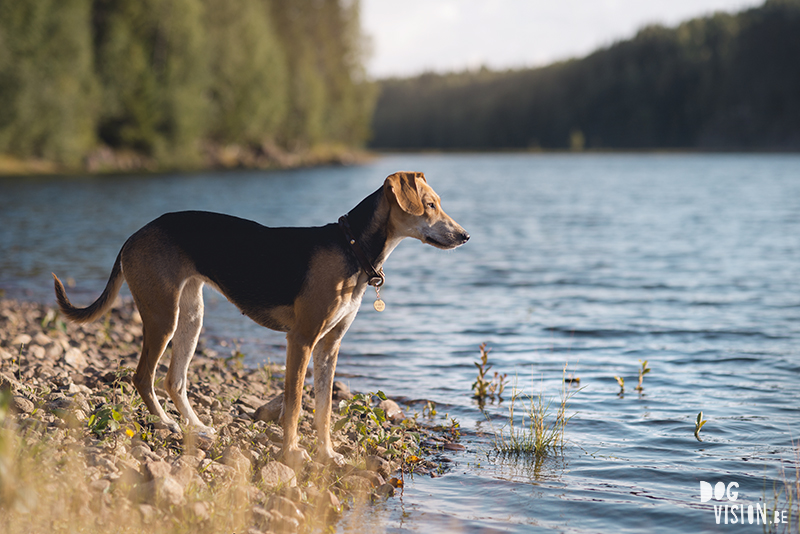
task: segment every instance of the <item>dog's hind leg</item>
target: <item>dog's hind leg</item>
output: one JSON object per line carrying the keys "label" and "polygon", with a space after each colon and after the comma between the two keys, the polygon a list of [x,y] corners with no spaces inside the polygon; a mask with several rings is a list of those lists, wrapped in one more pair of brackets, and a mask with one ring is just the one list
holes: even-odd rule
{"label": "dog's hind leg", "polygon": [[158,416],[162,423],[174,432],[180,432],[180,427],[173,419],[169,417],[159,403],[154,389],[155,371],[166,347],[176,330],[178,311],[178,301],[173,302],[167,297],[145,301],[137,297],[137,293],[132,286],[131,291],[142,319],[143,327],[143,344],[142,351],[133,381],[136,388],[149,411],[153,414]]}
{"label": "dog's hind leg", "polygon": [[202,432],[210,433],[214,430],[202,423],[190,405],[187,395],[187,374],[189,365],[194,355],[201,330],[204,310],[202,290],[204,282],[195,278],[190,278],[185,284],[181,292],[177,325],[172,341],[172,355],[169,368],[167,373],[165,386],[167,391],[178,410],[187,420],[189,424]]}

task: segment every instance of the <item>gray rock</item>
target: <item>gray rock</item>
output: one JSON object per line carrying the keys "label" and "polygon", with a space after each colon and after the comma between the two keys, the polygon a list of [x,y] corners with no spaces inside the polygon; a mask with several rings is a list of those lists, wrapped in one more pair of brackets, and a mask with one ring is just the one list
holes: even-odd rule
{"label": "gray rock", "polygon": [[366,464],[367,470],[375,472],[379,474],[385,478],[389,476],[391,468],[390,463],[385,459],[375,455],[371,455],[366,458]]}
{"label": "gray rock", "polygon": [[376,494],[382,497],[386,498],[394,496],[395,492],[395,487],[388,483],[385,483],[377,488]]}
{"label": "gray rock", "polygon": [[380,486],[386,482],[381,475],[373,471],[365,470],[355,470],[352,474],[359,477],[363,478],[367,480],[371,483],[372,487],[376,487]]}
{"label": "gray rock", "polygon": [[139,500],[151,503],[161,507],[178,506],[184,504],[184,488],[174,479],[170,476],[162,476],[148,482],[138,485],[135,491],[135,498]]}
{"label": "gray rock", "polygon": [[334,381],[333,386],[333,393],[332,398],[337,401],[346,400],[352,399],[353,395],[351,392],[349,387],[344,383],[340,381]]}
{"label": "gray rock", "polygon": [[289,533],[298,532],[301,527],[301,523],[295,518],[277,514],[270,525],[271,529],[276,532],[285,532]]}
{"label": "gray rock", "polygon": [[404,420],[405,416],[398,404],[394,400],[388,399],[381,402],[378,406],[381,409],[385,412],[387,419],[393,422],[398,422]]}
{"label": "gray rock", "polygon": [[155,461],[146,459],[142,466],[141,472],[145,481],[150,481],[161,477],[170,476],[172,468],[170,464],[162,460]]}
{"label": "gray rock", "polygon": [[22,384],[12,377],[6,374],[0,373],[0,390],[7,390],[13,393],[19,392],[22,388]]}
{"label": "gray rock", "polygon": [[80,370],[84,369],[88,364],[88,362],[85,356],[79,349],[75,347],[70,347],[65,353],[63,357],[65,364],[75,369]]}
{"label": "gray rock", "polygon": [[260,506],[255,505],[251,510],[253,524],[257,527],[263,529],[268,529],[270,525],[274,518],[273,514],[268,511]]}
{"label": "gray rock", "polygon": [[237,403],[241,404],[254,410],[258,409],[258,408],[264,404],[262,399],[248,393],[244,393],[238,398]]}
{"label": "gray rock", "polygon": [[32,342],[32,338],[29,334],[23,333],[18,335],[11,341],[10,346],[13,347],[19,347],[22,345],[28,345]]}
{"label": "gray rock", "polygon": [[289,485],[290,486],[283,486],[278,494],[296,503],[302,502],[304,495],[302,490],[298,487]]}
{"label": "gray rock", "polygon": [[146,504],[140,504],[138,507],[142,522],[145,524],[149,524],[154,522],[158,516],[158,512],[156,508],[150,505]]}
{"label": "gray rock", "polygon": [[135,459],[141,462],[148,460],[159,461],[160,459],[147,445],[141,444],[135,446],[131,448],[130,453]]}
{"label": "gray rock", "polygon": [[236,478],[237,473],[236,469],[223,464],[207,459],[201,462],[200,468],[201,476],[206,480],[214,484],[225,484],[229,483]]}
{"label": "gray rock", "polygon": [[320,515],[326,519],[327,523],[334,517],[339,515],[341,511],[341,503],[335,494],[329,490],[324,490],[319,492],[319,493],[314,500],[315,509],[316,513]]}
{"label": "gray rock", "polygon": [[196,501],[188,507],[191,514],[194,519],[201,521],[207,521],[211,516],[209,507],[208,503],[201,501]]}
{"label": "gray rock", "polygon": [[277,461],[272,461],[261,468],[260,473],[261,482],[265,489],[273,489],[279,486],[295,487],[297,485],[296,474],[291,468],[282,463]]}
{"label": "gray rock", "polygon": [[362,497],[366,494],[370,493],[373,488],[373,483],[369,480],[363,477],[354,474],[350,474],[340,479],[338,483],[342,489],[349,491],[357,497]]}
{"label": "gray rock", "polygon": [[299,522],[304,522],[304,517],[296,505],[290,500],[277,494],[271,496],[267,504],[268,511],[276,511],[283,516],[290,518],[294,518]]}
{"label": "gray rock", "polygon": [[28,399],[24,397],[19,395],[12,396],[11,405],[12,411],[19,413],[30,414],[34,411],[35,407],[34,403]]}
{"label": "gray rock", "polygon": [[250,472],[251,466],[250,460],[244,455],[239,447],[232,445],[225,449],[221,460],[223,464],[233,468],[242,475],[246,475]]}
{"label": "gray rock", "polygon": [[281,393],[266,403],[257,408],[254,415],[254,420],[266,422],[274,422],[278,421],[282,413],[283,405],[283,394]]}

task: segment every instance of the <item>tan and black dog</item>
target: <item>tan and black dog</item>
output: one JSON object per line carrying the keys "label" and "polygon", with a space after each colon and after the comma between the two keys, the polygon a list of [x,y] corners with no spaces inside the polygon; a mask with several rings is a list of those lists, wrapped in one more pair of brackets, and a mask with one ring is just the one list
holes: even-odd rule
{"label": "tan and black dog", "polygon": [[218,290],[249,317],[262,326],[287,333],[287,351],[283,416],[283,460],[294,467],[310,457],[298,444],[297,428],[303,382],[309,361],[313,353],[316,407],[315,420],[318,436],[318,460],[342,463],[342,457],[331,448],[330,429],[332,386],[340,342],[356,315],[368,284],[379,288],[383,281],[382,265],[395,247],[408,236],[442,249],[452,249],[466,242],[470,235],[441,209],[439,197],[427,183],[422,173],[400,172],[387,177],[383,185],[335,223],[320,227],[298,228],[269,228],[248,220],[221,214],[193,211],[164,214],[128,238],[117,257],[104,292],[90,307],[77,308],[69,302],[63,285],[54,274],[55,290],[60,310],[69,319],[80,323],[95,320],[109,310],[124,278],[127,282],[143,321],[143,348],[133,382],[148,409],[173,431],[180,432],[178,424],[168,416],[158,402],[154,388],[155,369],[170,339],[173,351],[164,386],[188,425],[208,434],[214,431],[199,420],[187,399],[187,371],[200,334],[204,309],[202,288],[205,283]]}

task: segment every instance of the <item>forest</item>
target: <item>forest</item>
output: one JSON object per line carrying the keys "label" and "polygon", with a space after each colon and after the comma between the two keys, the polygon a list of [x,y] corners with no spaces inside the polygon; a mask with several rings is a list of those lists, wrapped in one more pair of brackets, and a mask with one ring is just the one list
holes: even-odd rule
{"label": "forest", "polygon": [[674,28],[646,26],[631,39],[619,42],[584,57],[539,68],[498,72],[485,70],[449,74],[425,74],[414,78],[383,80],[372,123],[373,135],[370,146],[377,149],[427,149],[478,150],[507,149],[689,149],[712,150],[800,150],[800,0],[768,0],[763,5],[734,14],[721,13],[688,21]]}
{"label": "forest", "polygon": [[364,37],[361,32],[358,1],[348,0],[0,0],[0,145],[0,156],[54,162],[61,169],[161,169],[212,166],[263,166],[286,163],[300,153],[362,146],[367,141],[376,92],[363,71]]}

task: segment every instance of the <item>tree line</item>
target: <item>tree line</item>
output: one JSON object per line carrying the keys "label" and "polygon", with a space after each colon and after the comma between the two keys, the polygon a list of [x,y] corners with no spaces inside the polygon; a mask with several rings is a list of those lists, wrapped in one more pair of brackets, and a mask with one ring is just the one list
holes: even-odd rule
{"label": "tree line", "polygon": [[561,62],[542,68],[496,72],[486,70],[441,75],[428,73],[414,78],[384,80],[374,114],[371,147],[405,149],[567,149],[606,149],[683,148],[800,150],[800,0],[768,0],[763,5],[734,14],[717,13],[712,16],[694,19],[673,28],[649,25],[631,39],[613,44],[584,58]]}
{"label": "tree line", "polygon": [[68,167],[80,166],[87,156],[99,147],[138,154],[162,167],[201,166],[204,152],[233,144],[255,153],[274,150],[294,153],[327,144],[355,147],[367,141],[375,93],[374,84],[367,82],[363,65],[364,40],[360,27],[358,0],[0,0],[0,154],[51,160]]}

